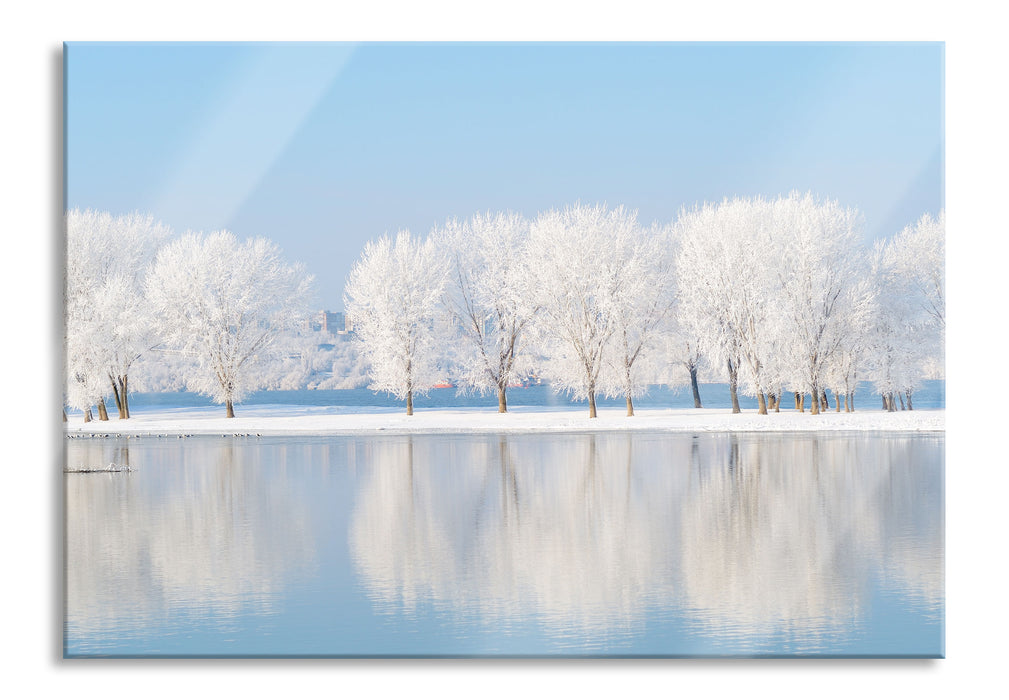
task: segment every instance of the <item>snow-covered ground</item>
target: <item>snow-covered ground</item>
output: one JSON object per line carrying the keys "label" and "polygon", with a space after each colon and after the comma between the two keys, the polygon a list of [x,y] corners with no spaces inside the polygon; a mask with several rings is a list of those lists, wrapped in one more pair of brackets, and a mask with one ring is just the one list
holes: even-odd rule
{"label": "snow-covered ground", "polygon": [[690,432],[763,431],[945,431],[945,410],[921,410],[889,413],[878,410],[864,410],[853,413],[826,412],[818,416],[790,411],[763,416],[751,411],[733,415],[729,409],[645,409],[637,411],[635,417],[626,417],[624,409],[600,409],[598,419],[589,419],[587,410],[529,408],[519,407],[501,415],[494,409],[437,409],[417,411],[408,417],[402,409],[355,409],[323,407],[270,405],[236,406],[236,418],[226,419],[222,407],[152,410],[137,414],[127,420],[93,421],[85,424],[80,415],[71,416],[65,428],[69,435],[314,435],[393,433],[470,433],[616,431],[633,430]]}

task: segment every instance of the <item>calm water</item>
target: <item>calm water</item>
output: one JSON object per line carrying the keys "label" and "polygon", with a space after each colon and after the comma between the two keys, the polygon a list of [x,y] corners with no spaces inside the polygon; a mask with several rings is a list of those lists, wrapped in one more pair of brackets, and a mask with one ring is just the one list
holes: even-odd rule
{"label": "calm water", "polygon": [[630,433],[618,434],[335,437],[68,439],[69,466],[130,464],[136,471],[116,474],[66,474],[66,655],[70,656],[399,655],[942,655],[944,647],[944,439],[941,434],[701,435]]}

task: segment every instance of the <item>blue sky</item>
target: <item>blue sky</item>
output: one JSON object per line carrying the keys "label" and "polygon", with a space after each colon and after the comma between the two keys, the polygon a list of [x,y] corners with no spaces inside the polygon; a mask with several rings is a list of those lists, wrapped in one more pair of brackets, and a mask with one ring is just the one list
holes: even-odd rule
{"label": "blue sky", "polygon": [[638,211],[643,222],[672,220],[681,206],[737,195],[775,195],[796,189],[834,198],[863,212],[867,240],[890,235],[926,212],[937,213],[944,203],[943,45],[936,43],[836,44],[69,44],[65,52],[67,207],[149,212],[179,231],[227,228],[242,236],[268,236],[317,276],[318,308],[341,309],[345,278],[367,240],[405,228],[421,234],[450,217],[465,217],[477,211],[507,209],[530,215],[577,201],[622,204]]}

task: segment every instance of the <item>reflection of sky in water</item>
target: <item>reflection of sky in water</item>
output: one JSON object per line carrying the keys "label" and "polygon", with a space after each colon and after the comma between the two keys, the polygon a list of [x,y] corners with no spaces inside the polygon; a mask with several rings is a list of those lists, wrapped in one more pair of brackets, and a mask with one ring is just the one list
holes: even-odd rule
{"label": "reflection of sky in water", "polygon": [[941,654],[943,589],[943,441],[941,436],[884,436],[607,434],[555,435],[85,440],[68,440],[69,464],[122,462],[127,445],[131,474],[67,474],[67,653],[199,655],[284,654],[361,655],[500,654]]}

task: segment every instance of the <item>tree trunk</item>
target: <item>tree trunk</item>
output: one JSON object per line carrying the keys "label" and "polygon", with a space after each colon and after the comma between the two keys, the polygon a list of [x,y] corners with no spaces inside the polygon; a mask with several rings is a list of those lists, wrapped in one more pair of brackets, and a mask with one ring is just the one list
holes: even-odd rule
{"label": "tree trunk", "polygon": [[597,418],[595,395],[594,389],[588,391],[589,409],[589,418]]}
{"label": "tree trunk", "polygon": [[507,409],[506,390],[504,386],[498,386],[498,409],[499,413],[506,413]]}
{"label": "tree trunk", "polygon": [[411,388],[407,393],[407,415],[412,417],[413,413],[413,394]]}
{"label": "tree trunk", "polygon": [[805,409],[805,397],[804,393],[798,392],[795,394],[796,398],[796,408],[800,413],[804,413]]}
{"label": "tree trunk", "polygon": [[841,408],[841,392],[835,391],[835,412],[840,412]]}
{"label": "tree trunk", "polygon": [[110,374],[109,376],[113,392],[113,396],[120,419],[125,417],[122,403],[116,379]]}
{"label": "tree trunk", "polygon": [[634,416],[634,412],[631,394],[627,394],[626,397],[627,416],[629,417]]}
{"label": "tree trunk", "polygon": [[913,410],[912,401],[912,391],[907,389],[905,393],[907,400],[907,410]]}
{"label": "tree trunk", "polygon": [[233,418],[235,417],[233,405],[233,401],[229,398],[230,399],[226,399],[225,406],[226,404],[226,418]]}
{"label": "tree trunk", "polygon": [[889,407],[887,399],[887,396],[884,392],[882,395],[881,393],[882,400],[882,404],[883,410],[889,410]]}
{"label": "tree trunk", "polygon": [[830,406],[828,401],[826,389],[821,389],[821,407],[823,411],[829,410]]}
{"label": "tree trunk", "polygon": [[66,423],[67,421],[68,423],[68,419],[65,408],[63,408],[62,410],[61,408],[62,418],[62,422]]}
{"label": "tree trunk", "polygon": [[731,360],[728,360],[729,382],[730,394],[732,405],[732,413],[736,414],[741,412],[739,406],[737,388],[737,383],[738,377],[737,368]]}
{"label": "tree trunk", "polygon": [[695,408],[702,408],[701,397],[700,399],[696,365],[692,364],[689,367],[690,378]]}
{"label": "tree trunk", "polygon": [[98,408],[99,418],[102,421],[108,421],[109,419],[107,409],[105,403],[104,398],[100,398],[97,405]]}
{"label": "tree trunk", "polygon": [[87,423],[92,421],[93,419],[92,412],[90,407],[89,407],[85,410],[84,415],[84,422]]}
{"label": "tree trunk", "polygon": [[854,412],[855,408],[854,401],[854,391],[846,393],[846,410],[849,412]]}
{"label": "tree trunk", "polygon": [[123,409],[120,418],[124,418],[126,419],[130,418],[129,402],[128,397],[128,377],[124,375],[119,378],[119,385],[120,383],[119,391]]}
{"label": "tree trunk", "polygon": [[903,396],[901,392],[897,392],[897,396],[900,402],[901,410],[901,411],[905,411],[905,406]]}
{"label": "tree trunk", "polygon": [[764,392],[759,390],[757,395],[758,401],[758,415],[767,415],[767,406]]}
{"label": "tree trunk", "polygon": [[811,409],[810,411],[811,415],[819,415],[820,411],[820,407],[819,394],[818,388],[814,386],[811,392]]}

